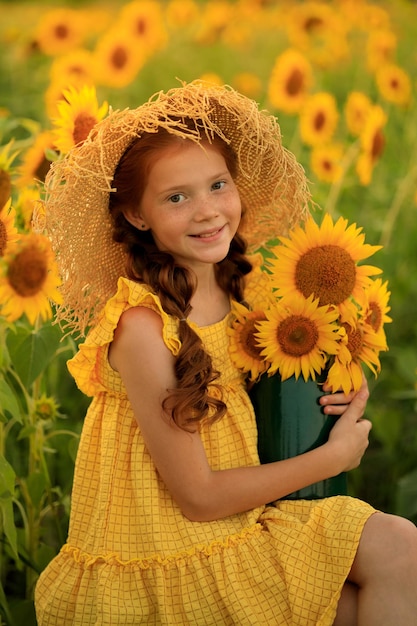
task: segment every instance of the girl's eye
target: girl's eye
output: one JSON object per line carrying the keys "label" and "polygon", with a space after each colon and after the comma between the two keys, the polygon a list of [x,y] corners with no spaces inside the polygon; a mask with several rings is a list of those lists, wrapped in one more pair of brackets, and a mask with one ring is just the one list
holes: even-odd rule
{"label": "girl's eye", "polygon": [[176,193],[178,194],[173,194],[173,195],[169,197],[169,201],[173,203],[179,203],[183,197],[183,194],[182,194]]}
{"label": "girl's eye", "polygon": [[222,189],[225,183],[225,181],[215,181],[217,182],[213,183],[212,188],[213,190],[217,190]]}

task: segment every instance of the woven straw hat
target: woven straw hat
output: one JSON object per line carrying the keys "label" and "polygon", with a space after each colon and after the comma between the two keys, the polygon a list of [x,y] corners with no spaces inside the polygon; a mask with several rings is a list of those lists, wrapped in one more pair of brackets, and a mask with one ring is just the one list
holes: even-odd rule
{"label": "woven straw hat", "polygon": [[[236,181],[245,209],[239,230],[248,243],[249,251],[255,251],[275,237],[286,233],[289,228],[306,216],[310,197],[304,172],[293,155],[282,146],[280,129],[275,116],[259,110],[256,103],[227,86],[220,87],[196,81],[153,96],[148,102],[137,108],[112,112],[94,127],[83,144],[75,147],[63,158],[54,162],[45,182],[45,199],[42,209],[34,219],[37,230],[45,230],[52,243],[63,283],[61,288],[64,304],[59,307],[57,313],[58,319],[67,323],[69,329],[84,334],[87,327],[93,324],[105,303],[116,291],[118,277],[125,275],[125,260],[121,244],[112,241],[112,229],[108,206],[114,172],[121,157],[132,141],[145,131],[151,133],[163,128],[179,136],[191,138],[195,141],[217,134],[231,144],[237,156],[238,174]],[[202,120],[203,128],[190,136],[191,131],[175,120],[182,117]]]}

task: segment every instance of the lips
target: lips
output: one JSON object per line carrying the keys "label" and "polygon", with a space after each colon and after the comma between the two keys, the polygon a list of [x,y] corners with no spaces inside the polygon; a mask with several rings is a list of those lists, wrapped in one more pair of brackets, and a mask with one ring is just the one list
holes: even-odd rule
{"label": "lips", "polygon": [[195,238],[201,238],[201,239],[214,237],[215,236],[223,229],[223,226],[221,227],[211,231],[193,235],[190,235]]}

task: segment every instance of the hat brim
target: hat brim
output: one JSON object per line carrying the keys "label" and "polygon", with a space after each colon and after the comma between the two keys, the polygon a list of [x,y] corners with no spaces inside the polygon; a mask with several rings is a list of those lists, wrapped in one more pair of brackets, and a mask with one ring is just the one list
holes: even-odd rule
{"label": "hat brim", "polygon": [[[238,169],[236,183],[245,208],[239,230],[247,242],[249,251],[255,251],[279,235],[285,234],[293,225],[306,217],[310,196],[304,171],[293,155],[282,145],[280,128],[276,117],[259,109],[256,103],[226,86],[220,87],[195,81],[156,95],[137,109],[111,111],[109,116],[96,125],[82,145],[74,147],[66,156],[53,164],[45,182],[44,225],[53,245],[63,282],[62,291],[64,303],[58,312],[59,317],[82,333],[94,321],[107,300],[115,292],[118,278],[125,275],[125,260],[121,245],[112,240],[112,227],[108,207],[114,173],[120,158],[132,141],[145,132],[157,132],[160,127],[179,136],[199,141],[217,134],[231,145],[237,157]],[[201,120],[202,124],[199,134],[190,136],[190,130],[177,120],[184,117]]]}

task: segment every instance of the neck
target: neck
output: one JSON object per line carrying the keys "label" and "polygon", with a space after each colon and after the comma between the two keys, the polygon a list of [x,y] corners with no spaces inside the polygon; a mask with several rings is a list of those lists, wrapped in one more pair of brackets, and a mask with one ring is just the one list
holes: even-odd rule
{"label": "neck", "polygon": [[213,271],[210,279],[206,280],[199,280],[196,290],[191,300],[192,310],[189,317],[191,321],[195,322],[198,326],[206,326],[217,322],[223,319],[230,310],[230,303],[229,296],[220,287],[217,282]]}

